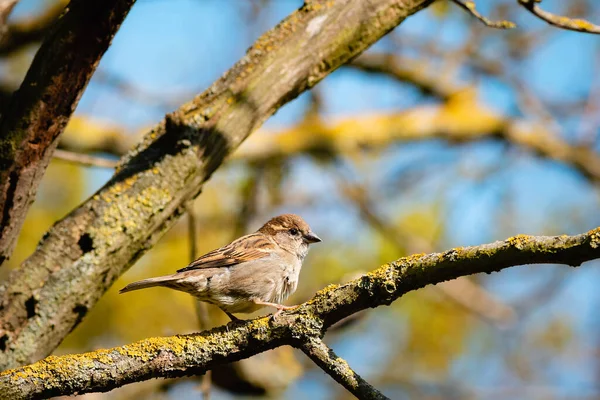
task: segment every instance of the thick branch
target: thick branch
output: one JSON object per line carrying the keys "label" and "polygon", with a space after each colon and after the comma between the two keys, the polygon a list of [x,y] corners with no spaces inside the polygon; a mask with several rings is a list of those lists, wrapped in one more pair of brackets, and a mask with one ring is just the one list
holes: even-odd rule
{"label": "thick branch", "polygon": [[234,324],[194,335],[147,339],[125,346],[78,355],[54,356],[31,365],[0,373],[0,392],[8,399],[32,399],[97,391],[107,391],[125,384],[157,377],[175,377],[199,374],[217,365],[242,359],[269,349],[288,344],[299,347],[302,342],[321,337],[328,328],[340,320],[365,309],[390,304],[409,291],[475,273],[490,273],[517,265],[555,263],[577,266],[584,262],[600,258],[600,228],[574,236],[533,236],[519,235],[506,240],[478,246],[451,249],[442,253],[418,254],[396,260],[344,285],[331,285],[317,293],[311,300],[294,310],[283,313],[276,319],[269,317]]}
{"label": "thick branch", "polygon": [[335,2],[312,0],[260,38],[242,59],[204,93],[169,116],[146,136],[141,144],[124,158],[114,177],[91,198],[50,230],[31,257],[17,270],[13,272],[0,290],[0,369],[29,363],[48,355],[79,322],[111,284],[170,228],[184,211],[184,204],[200,192],[202,185],[233,150],[281,106],[317,83],[328,74],[369,46],[411,14],[430,4],[432,0],[340,0]]}
{"label": "thick branch", "polygon": [[306,355],[329,375],[359,399],[374,400],[384,400],[388,398],[367,382],[354,371],[345,360],[339,357],[319,338],[311,338],[303,343],[299,346]]}
{"label": "thick branch", "polygon": [[554,14],[544,10],[535,3],[541,3],[541,0],[517,0],[519,4],[520,4],[534,15],[548,23],[563,29],[586,33],[600,34],[600,26],[583,19],[570,18]]}
{"label": "thick branch", "polygon": [[0,122],[0,264],[11,255],[29,207],[35,197],[38,185],[44,173],[56,145],[56,140],[62,132],[99,61],[135,0],[73,0],[68,10],[54,27],[37,53],[21,87],[13,96]]}

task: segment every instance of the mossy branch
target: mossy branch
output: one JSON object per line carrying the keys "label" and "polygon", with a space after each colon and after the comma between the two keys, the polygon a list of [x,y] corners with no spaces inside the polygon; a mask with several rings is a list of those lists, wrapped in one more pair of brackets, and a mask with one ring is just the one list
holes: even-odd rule
{"label": "mossy branch", "polygon": [[177,221],[188,201],[199,194],[203,184],[227,157],[277,109],[317,83],[334,70],[360,53],[412,14],[431,4],[432,0],[311,0],[257,40],[244,57],[206,91],[170,115],[147,134],[138,146],[123,158],[112,179],[93,196],[55,225],[42,240],[37,249],[9,278],[0,289],[0,369],[12,368],[39,360],[52,352],[69,332],[73,330],[115,280],[140,257]]}
{"label": "mossy branch", "polygon": [[332,349],[325,344],[321,338],[309,338],[302,343],[300,347],[305,354],[317,365],[359,399],[372,400],[390,400],[367,382],[352,369],[346,361],[335,354]]}
{"label": "mossy branch", "polygon": [[[451,249],[442,253],[418,254],[396,260],[344,285],[332,285],[318,292],[313,298],[296,309],[283,313],[276,319],[269,317],[235,323],[198,334],[146,339],[129,345],[77,355],[53,356],[31,365],[3,372],[0,376],[0,391],[6,399],[33,399],[61,395],[109,390],[130,383],[157,377],[175,377],[199,374],[217,365],[242,359],[282,345],[292,345],[314,354],[314,346],[331,326],[342,319],[365,309],[389,304],[408,292],[425,286],[476,273],[490,273],[517,265],[550,263],[577,266],[584,262],[600,258],[600,227],[584,234],[573,236],[533,236],[519,235],[506,240],[478,246]],[[351,376],[358,394],[367,387],[353,374],[341,378],[322,348],[312,358],[319,358],[320,366],[339,381]]]}
{"label": "mossy branch", "polygon": [[521,5],[535,16],[551,25],[564,29],[585,33],[600,34],[600,25],[594,24],[584,19],[572,18],[554,14],[544,10],[540,7],[539,7],[537,3],[541,3],[541,0],[517,0],[520,5]]}

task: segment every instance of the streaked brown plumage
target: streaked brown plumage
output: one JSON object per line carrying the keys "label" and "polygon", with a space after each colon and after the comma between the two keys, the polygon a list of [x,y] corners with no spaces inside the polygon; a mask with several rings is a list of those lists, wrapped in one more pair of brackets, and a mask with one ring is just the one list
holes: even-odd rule
{"label": "streaked brown plumage", "polygon": [[291,308],[281,304],[288,296],[295,292],[302,263],[308,251],[309,244],[322,241],[311,230],[308,224],[299,216],[292,214],[285,214],[271,219],[257,231],[236,240],[225,246],[205,254],[186,267],[178,270],[175,274],[147,279],[132,283],[121,289],[120,293],[156,286],[161,286],[189,293],[202,301],[217,305],[233,319],[232,313],[249,313],[265,306],[275,307],[278,314],[281,310]]}

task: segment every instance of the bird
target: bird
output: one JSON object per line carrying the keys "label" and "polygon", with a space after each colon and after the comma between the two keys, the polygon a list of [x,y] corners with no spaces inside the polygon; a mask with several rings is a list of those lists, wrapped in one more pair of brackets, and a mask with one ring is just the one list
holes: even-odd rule
{"label": "bird", "polygon": [[187,266],[170,275],[155,277],[131,283],[120,290],[121,293],[158,286],[185,292],[204,302],[215,305],[227,314],[233,322],[238,320],[233,313],[250,313],[266,306],[275,308],[274,318],[283,311],[297,307],[282,305],[283,301],[296,291],[303,261],[308,252],[310,244],[323,241],[311,229],[301,216],[293,214],[282,214],[271,219],[255,232],[241,237],[226,245],[202,255]]}

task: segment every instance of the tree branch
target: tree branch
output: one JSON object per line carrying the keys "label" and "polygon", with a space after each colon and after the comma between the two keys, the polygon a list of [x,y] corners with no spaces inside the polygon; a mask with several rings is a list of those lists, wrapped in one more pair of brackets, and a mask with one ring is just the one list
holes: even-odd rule
{"label": "tree branch", "polygon": [[471,95],[470,90],[456,95],[445,104],[420,106],[402,112],[343,119],[336,123],[326,123],[317,119],[310,120],[275,135],[256,135],[232,158],[255,162],[265,161],[272,158],[287,157],[302,153],[327,154],[337,154],[350,153],[372,148],[381,148],[395,142],[443,139],[453,143],[467,142],[489,138],[498,138],[543,157],[570,165],[593,182],[600,182],[600,156],[590,147],[572,145],[558,137],[550,134],[544,127],[524,120],[514,119],[498,113],[482,105]]}
{"label": "tree branch", "polygon": [[117,162],[104,157],[99,157],[81,153],[78,153],[60,149],[55,149],[53,156],[56,160],[57,159],[78,164],[83,166],[87,166],[103,168],[109,168],[111,169],[117,167]]}
{"label": "tree branch", "polygon": [[20,89],[14,94],[0,121],[0,264],[11,255],[27,212],[36,195],[38,186],[56,146],[58,137],[64,129],[99,61],[135,0],[73,0],[68,10],[53,28],[37,53]]}
{"label": "tree branch", "polygon": [[317,365],[335,380],[347,389],[351,393],[359,399],[372,400],[385,400],[389,398],[384,395],[358,375],[348,364],[345,360],[339,357],[319,338],[310,338],[300,345],[301,350]]}
{"label": "tree branch", "polygon": [[570,18],[554,14],[546,11],[537,5],[537,3],[541,3],[541,0],[517,0],[519,4],[536,16],[551,25],[553,25],[563,29],[581,32],[585,33],[600,34],[600,26],[583,19]]}
{"label": "tree branch", "polygon": [[464,88],[431,68],[429,63],[421,60],[417,60],[399,56],[392,53],[376,52],[368,52],[358,57],[346,66],[348,67],[355,68],[365,72],[383,74],[390,76],[402,82],[406,82],[418,88],[422,93],[435,96],[445,100],[451,96]]}
{"label": "tree branch", "polygon": [[199,194],[203,184],[231,152],[281,106],[316,84],[328,74],[361,52],[409,16],[430,4],[433,0],[340,0],[335,2],[312,0],[306,4],[260,38],[240,61],[204,93],[179,109],[150,131],[139,146],[123,158],[112,179],[91,198],[54,226],[42,240],[35,253],[10,275],[8,280],[0,289],[0,369],[26,364],[48,355],[82,319],[114,281],[167,231],[184,211],[184,204]]}
{"label": "tree branch", "polygon": [[520,235],[489,244],[451,249],[442,253],[418,254],[396,260],[344,285],[331,285],[320,291],[310,300],[294,310],[284,312],[275,319],[268,317],[235,323],[198,334],[146,339],[124,346],[77,355],[53,356],[31,365],[0,373],[0,392],[8,399],[34,399],[60,395],[78,394],[97,391],[107,391],[126,384],[158,377],[176,377],[200,374],[217,365],[242,359],[282,345],[293,345],[298,347],[310,340],[321,338],[329,327],[346,317],[363,310],[389,304],[409,291],[475,273],[491,273],[517,265],[555,263],[577,266],[584,262],[600,258],[600,227],[586,233],[574,236],[532,236]]}
{"label": "tree branch", "polygon": [[497,21],[493,21],[487,18],[481,14],[477,11],[475,2],[472,0],[464,0],[466,1],[458,0],[451,0],[457,5],[465,10],[474,17],[480,21],[485,25],[489,27],[501,29],[513,29],[516,25],[512,22],[504,20]]}

